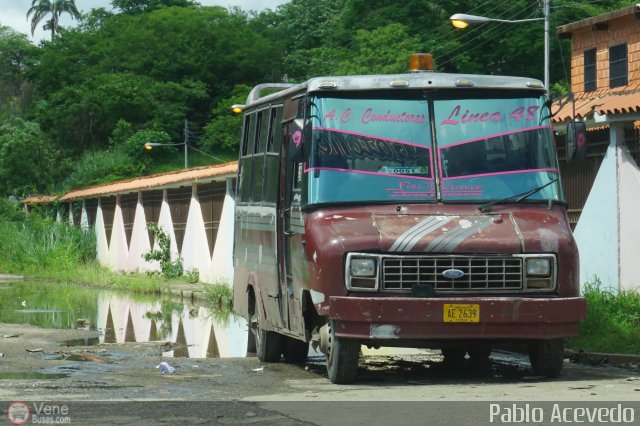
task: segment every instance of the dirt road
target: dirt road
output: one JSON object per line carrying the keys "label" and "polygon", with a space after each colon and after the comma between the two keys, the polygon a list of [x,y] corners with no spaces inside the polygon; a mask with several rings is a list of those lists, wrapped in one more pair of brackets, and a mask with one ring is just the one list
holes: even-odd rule
{"label": "dirt road", "polygon": [[[440,354],[434,351],[413,351],[403,354],[390,355],[365,353],[361,360],[358,382],[348,386],[333,385],[326,379],[323,356],[312,356],[305,365],[263,364],[256,358],[162,358],[167,345],[158,342],[114,344],[91,346],[64,346],[64,341],[76,345],[96,336],[96,332],[81,330],[49,330],[26,325],[0,324],[0,400],[7,401],[96,401],[165,401],[189,401],[193,405],[201,401],[216,401],[205,406],[211,409],[215,408],[216,418],[251,423],[293,423],[334,424],[322,416],[308,418],[296,411],[295,401],[311,402],[326,401],[578,401],[640,401],[640,371],[602,366],[586,366],[567,362],[561,377],[552,381],[530,376],[528,361],[522,356],[499,352],[491,356],[491,363],[482,367],[468,365],[458,368],[450,368],[443,364]],[[164,360],[176,369],[174,373],[163,374],[155,367]],[[145,408],[152,414],[162,413],[152,405]],[[276,408],[257,414],[272,402]],[[102,405],[94,411],[114,412]],[[292,410],[298,414],[293,418],[284,412]],[[261,401],[260,407],[248,402]],[[354,417],[353,410],[344,409]],[[278,405],[278,401],[289,402]]]}

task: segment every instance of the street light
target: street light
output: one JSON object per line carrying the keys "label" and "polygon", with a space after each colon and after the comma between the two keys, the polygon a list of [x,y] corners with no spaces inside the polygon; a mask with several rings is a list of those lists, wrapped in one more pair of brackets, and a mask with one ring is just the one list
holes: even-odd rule
{"label": "street light", "polygon": [[182,143],[172,143],[174,144],[160,143],[148,142],[144,144],[144,149],[149,151],[153,149],[154,147],[167,146],[173,146],[184,145],[184,159],[185,157],[184,168],[187,169],[188,167],[188,145],[186,141]]}
{"label": "street light", "polygon": [[512,20],[507,20],[464,14],[455,14],[450,17],[450,20],[453,27],[463,29],[472,24],[481,24],[490,22],[511,23],[518,23],[538,21],[544,21],[544,83],[547,93],[549,93],[549,74],[550,52],[549,42],[550,38],[549,33],[550,17],[549,4],[549,0],[543,0],[543,18],[535,18]]}
{"label": "street light", "polygon": [[175,146],[184,145],[184,151],[185,159],[184,168],[187,169],[188,167],[188,148],[192,149],[204,155],[214,159],[220,162],[225,162],[225,161],[217,157],[196,148],[190,145],[186,142],[180,143],[170,143],[172,144],[164,143],[148,142],[143,145],[145,150],[151,150],[155,147],[168,146]]}

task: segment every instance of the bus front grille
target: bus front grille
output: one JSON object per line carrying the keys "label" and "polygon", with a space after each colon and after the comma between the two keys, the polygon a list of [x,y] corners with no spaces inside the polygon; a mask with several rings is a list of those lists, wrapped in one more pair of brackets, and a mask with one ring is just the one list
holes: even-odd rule
{"label": "bus front grille", "polygon": [[[441,256],[399,257],[382,258],[382,289],[388,291],[410,291],[415,284],[432,285],[436,292],[443,293],[486,292],[514,291],[523,289],[523,260],[517,257]],[[455,279],[451,276],[460,276]]]}

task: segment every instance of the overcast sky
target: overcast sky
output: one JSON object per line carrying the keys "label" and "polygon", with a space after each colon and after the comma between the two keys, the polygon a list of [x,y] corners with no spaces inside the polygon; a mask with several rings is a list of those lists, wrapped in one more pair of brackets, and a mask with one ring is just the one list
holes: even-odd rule
{"label": "overcast sky", "polygon": [[[28,35],[29,39],[37,44],[42,39],[50,40],[50,32],[45,32],[41,29],[48,17],[48,16],[39,24],[33,37],[31,37],[30,26],[30,22],[27,21],[26,14],[31,5],[32,0],[0,0],[0,25],[8,26],[13,28]],[[288,2],[288,0],[197,0],[198,3],[205,6],[216,5],[227,7],[232,6],[239,6],[245,10],[262,10],[267,8],[274,9],[280,4]],[[87,12],[93,8],[103,7],[109,9],[111,8],[111,0],[75,0],[76,5],[81,12]],[[62,14],[60,21],[60,25],[65,26],[73,26],[75,21],[71,20],[68,14]]]}

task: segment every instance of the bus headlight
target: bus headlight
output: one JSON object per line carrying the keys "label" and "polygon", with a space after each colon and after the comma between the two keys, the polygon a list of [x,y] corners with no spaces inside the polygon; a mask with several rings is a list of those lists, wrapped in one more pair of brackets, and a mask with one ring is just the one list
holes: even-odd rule
{"label": "bus headlight", "polygon": [[525,258],[526,285],[526,289],[531,290],[549,290],[555,288],[555,257],[551,256],[538,255]]}
{"label": "bus headlight", "polygon": [[351,259],[350,272],[352,277],[374,277],[376,273],[376,264],[375,259],[370,259],[357,258]]}
{"label": "bus headlight", "polygon": [[374,257],[365,257],[361,254],[348,254],[346,264],[346,268],[345,273],[346,277],[346,286],[349,291],[378,291],[378,260]]}
{"label": "bus headlight", "polygon": [[544,277],[548,277],[551,272],[551,263],[549,258],[528,258],[526,264],[526,272],[528,276]]}

